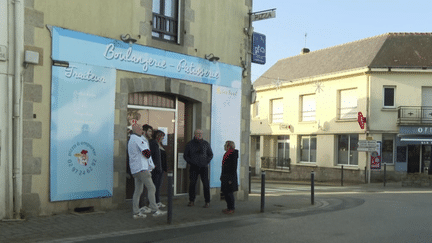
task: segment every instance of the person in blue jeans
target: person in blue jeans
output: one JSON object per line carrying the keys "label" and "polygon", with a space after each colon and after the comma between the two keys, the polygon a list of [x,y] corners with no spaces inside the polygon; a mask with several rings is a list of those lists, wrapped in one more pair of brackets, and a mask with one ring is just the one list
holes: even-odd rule
{"label": "person in blue jeans", "polygon": [[194,203],[196,195],[195,188],[196,190],[196,183],[199,175],[203,184],[204,195],[205,201],[204,208],[208,208],[210,203],[210,191],[208,170],[208,166],[213,157],[213,153],[209,143],[203,139],[203,130],[197,129],[194,134],[194,138],[189,142],[186,145],[184,153],[184,158],[186,162],[190,165],[190,170],[189,201],[188,206],[194,206]]}

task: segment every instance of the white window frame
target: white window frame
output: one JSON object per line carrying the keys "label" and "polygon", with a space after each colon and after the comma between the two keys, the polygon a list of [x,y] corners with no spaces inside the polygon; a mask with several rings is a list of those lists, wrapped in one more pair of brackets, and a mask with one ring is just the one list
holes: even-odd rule
{"label": "white window frame", "polygon": [[301,105],[302,103],[301,112],[301,121],[307,122],[311,122],[316,121],[316,95],[314,94],[309,94],[305,95],[302,95],[301,98]]}
{"label": "white window frame", "polygon": [[[394,164],[395,158],[396,135],[394,134],[382,134],[381,153],[382,163],[389,164]],[[384,155],[383,157],[384,149],[384,143],[385,137],[388,138],[391,137],[392,139],[392,157],[392,162],[384,161]],[[387,140],[389,139],[385,139]]]}
{"label": "white window frame", "polygon": [[[277,144],[277,150],[278,148],[277,155],[276,168],[287,168],[289,167],[280,166],[279,163],[279,144],[283,144],[283,159],[290,159],[289,151],[290,147],[290,136],[285,134],[284,139],[279,139],[278,137]],[[286,152],[286,146],[288,146],[288,158],[287,156],[285,152]]]}
{"label": "white window frame", "polygon": [[[358,134],[338,134],[337,137],[336,141],[337,143],[337,165],[356,166],[358,166],[359,163],[358,154],[359,153],[356,148],[355,152],[357,153],[357,164],[352,164],[351,161],[351,147],[353,147],[357,148],[357,144],[352,144],[351,139],[351,135],[357,135],[357,140],[359,140],[359,138]],[[340,146],[340,136],[342,136],[343,135],[348,136],[348,151],[347,155],[348,157],[347,164],[345,164],[339,163],[340,149],[339,144]]]}
{"label": "white window frame", "polygon": [[[386,108],[395,108],[396,106],[396,87],[394,86],[383,86],[383,107]],[[385,104],[386,98],[386,89],[393,89],[393,106],[389,106]]]}
{"label": "white window frame", "polygon": [[358,101],[357,88],[353,88],[349,89],[339,90],[339,109],[338,116],[340,120],[350,120],[357,119],[358,113]]}
{"label": "white window frame", "polygon": [[[270,120],[271,118],[271,123],[283,123],[283,98],[276,98],[278,99],[274,99],[270,100],[271,108],[271,115]],[[276,102],[280,102],[280,107],[276,107],[278,109],[275,109],[275,101]],[[274,112],[277,111],[277,113]]]}
{"label": "white window frame", "polygon": [[[314,137],[315,139],[315,143],[316,147],[315,149],[315,153],[317,153],[318,150],[317,137],[316,135],[305,135],[303,136],[299,136],[299,142],[300,146],[299,147],[300,149],[299,154],[300,162],[303,163],[316,163],[317,155],[318,154],[315,154],[315,161],[311,161],[311,141]],[[302,157],[303,139],[308,139],[309,141],[308,157],[308,161],[304,161],[303,162]]]}
{"label": "white window frame", "polygon": [[253,105],[253,117],[255,118],[259,118],[259,101],[256,101]]}

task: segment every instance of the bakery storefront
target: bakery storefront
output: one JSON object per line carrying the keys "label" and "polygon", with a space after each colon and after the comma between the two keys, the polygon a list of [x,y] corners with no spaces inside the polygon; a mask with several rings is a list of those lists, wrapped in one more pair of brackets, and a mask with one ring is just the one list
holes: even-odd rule
{"label": "bakery storefront", "polygon": [[[113,198],[117,201],[123,201],[132,192],[127,177],[127,129],[132,123],[147,124],[164,131],[167,135],[164,142],[168,155],[168,170],[174,172],[175,194],[186,194],[188,177],[185,163],[182,156],[185,144],[192,138],[193,131],[198,128],[203,130],[214,151],[214,158],[210,165],[210,188],[220,188],[219,180],[224,142],[229,139],[240,145],[242,69],[240,67],[212,61],[197,57],[135,44],[56,27],[49,26],[52,38],[52,75],[51,98],[50,151],[50,202],[81,199],[104,198]],[[212,195],[216,195],[216,190],[212,190]]]}
{"label": "bakery storefront", "polygon": [[397,152],[396,161],[396,171],[406,172],[411,173],[432,173],[431,153],[432,149],[432,127],[424,126],[401,126],[396,141],[396,154]]}

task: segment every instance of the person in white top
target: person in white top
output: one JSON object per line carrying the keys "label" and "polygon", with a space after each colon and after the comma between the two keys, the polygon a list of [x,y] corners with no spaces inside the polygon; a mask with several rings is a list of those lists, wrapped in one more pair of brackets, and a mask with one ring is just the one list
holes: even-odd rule
{"label": "person in white top", "polygon": [[[133,196],[133,218],[137,219],[146,217],[146,213],[153,213],[153,216],[158,216],[166,214],[166,211],[162,211],[158,210],[155,199],[155,190],[156,190],[151,177],[151,172],[155,167],[152,160],[148,140],[144,137],[141,136],[143,132],[141,126],[135,123],[132,127],[132,134],[128,143],[129,165],[130,165],[131,173],[134,179],[135,184],[135,188]],[[140,196],[143,192],[144,184],[147,188],[150,209],[146,208],[139,209],[139,204]]]}

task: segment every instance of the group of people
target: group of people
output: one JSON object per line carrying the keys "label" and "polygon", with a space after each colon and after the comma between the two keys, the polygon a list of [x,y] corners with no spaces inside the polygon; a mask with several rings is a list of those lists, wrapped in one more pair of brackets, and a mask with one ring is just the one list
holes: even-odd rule
{"label": "group of people", "polygon": [[[165,135],[162,131],[158,130],[153,133],[153,128],[148,125],[141,126],[135,123],[132,127],[132,134],[129,139],[128,146],[129,162],[131,173],[134,179],[135,187],[133,195],[133,218],[145,218],[147,213],[152,213],[153,216],[159,216],[167,213],[159,209],[166,206],[160,202],[160,187],[162,183],[163,173],[167,171],[166,154],[162,145],[162,141]],[[189,165],[190,178],[189,193],[189,202],[187,206],[194,206],[196,194],[195,190],[197,181],[199,175],[203,184],[204,196],[205,201],[204,208],[209,208],[210,204],[210,188],[209,181],[208,166],[213,157],[213,153],[209,143],[203,139],[203,130],[197,129],[194,134],[194,138],[186,145],[184,153],[184,159]],[[233,193],[238,190],[237,168],[238,154],[233,141],[226,141],[224,146],[225,152],[222,160],[221,189],[226,201],[228,207],[221,211],[226,214],[233,214],[235,209],[235,202]],[[143,191],[144,186],[147,188],[149,205],[139,208],[140,197]]]}
{"label": "group of people", "polygon": [[[131,173],[134,179],[134,183],[135,187],[132,200],[133,202],[133,216],[135,219],[142,218],[146,218],[146,213],[152,213],[153,216],[159,216],[164,215],[168,212],[159,209],[166,206],[160,201],[160,188],[162,183],[163,173],[167,171],[166,154],[165,150],[162,144],[165,134],[163,131],[158,130],[153,133],[153,128],[149,125],[141,126],[135,123],[132,127],[132,133],[129,139],[128,146],[129,164]],[[143,192],[144,186],[147,188],[149,207],[146,206],[139,208],[139,203],[141,195]]]}

